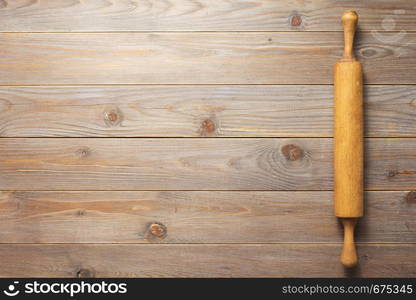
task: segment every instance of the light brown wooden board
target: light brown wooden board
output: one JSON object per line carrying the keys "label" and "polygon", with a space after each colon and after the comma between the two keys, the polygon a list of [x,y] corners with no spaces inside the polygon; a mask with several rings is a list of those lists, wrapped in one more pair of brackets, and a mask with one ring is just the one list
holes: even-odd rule
{"label": "light brown wooden board", "polygon": [[[323,32],[311,34],[306,32],[254,33],[204,33],[69,33],[65,34],[49,33],[0,33],[0,55],[2,59],[0,66],[0,84],[7,85],[66,84],[331,84],[333,63],[342,55],[342,32]],[[405,41],[381,41],[371,33],[361,33],[356,48],[358,57],[363,63],[365,84],[416,84],[416,72],[408,71],[416,68],[416,33],[407,33]]]}
{"label": "light brown wooden board", "polygon": [[[176,138],[169,139],[99,138],[2,138],[0,145],[0,154],[2,161],[0,168],[0,190],[179,190],[332,190],[332,139],[328,138],[259,138]],[[408,190],[416,188],[416,139],[376,138],[366,140],[366,188],[370,190]]]}
{"label": "light brown wooden board", "polygon": [[416,252],[416,244],[359,244],[360,267],[356,272],[346,273],[338,259],[341,244],[277,244],[203,245],[135,245],[122,244],[98,245],[61,245],[1,244],[0,255],[5,258],[0,261],[1,277],[134,277],[338,277],[351,276],[374,277],[415,277]]}
{"label": "light brown wooden board", "polygon": [[[326,85],[315,85],[295,86],[290,85],[264,86],[208,86],[150,86],[94,86],[0,87],[0,135],[7,137],[82,137],[86,136],[107,137],[196,137],[200,136],[247,137],[331,137],[333,124],[333,87]],[[366,113],[366,135],[371,137],[388,136],[416,137],[416,86],[387,86],[365,86]]]}
{"label": "light brown wooden board", "polygon": [[415,30],[416,22],[415,3],[411,0],[387,0],[369,1],[351,0],[334,2],[326,0],[303,1],[239,0],[169,0],[165,1],[157,0],[141,0],[133,1],[117,0],[107,1],[91,0],[87,1],[53,0],[32,1],[22,0],[2,0],[0,8],[0,31],[121,31],[126,30],[165,31],[184,30],[188,31],[207,30],[223,31],[221,30],[236,31],[248,30],[263,31],[276,30],[280,31],[291,30],[321,30],[326,31],[341,30],[339,19],[344,10],[354,9],[360,14],[360,25],[362,30]]}
{"label": "light brown wooden board", "polygon": [[[332,192],[207,192],[195,191],[115,192],[111,191],[91,192],[45,192],[35,191],[27,192],[0,192],[0,243],[265,243],[288,242],[341,242],[343,234],[337,219],[333,215]],[[416,196],[414,192],[367,192],[365,199],[365,217],[359,220],[356,236],[358,242],[416,242]],[[151,224],[158,224],[165,229],[165,234],[159,236],[151,234],[150,229]]]}

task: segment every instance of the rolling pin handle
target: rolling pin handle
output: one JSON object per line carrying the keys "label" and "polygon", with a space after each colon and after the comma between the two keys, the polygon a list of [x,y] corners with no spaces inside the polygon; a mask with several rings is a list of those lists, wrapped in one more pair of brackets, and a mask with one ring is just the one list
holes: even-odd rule
{"label": "rolling pin handle", "polygon": [[358,262],[358,259],[354,239],[354,229],[357,222],[357,218],[342,218],[341,221],[343,225],[344,229],[344,243],[340,258],[341,262],[345,267],[350,268],[356,266]]}
{"label": "rolling pin handle", "polygon": [[342,19],[342,21],[344,29],[344,49],[343,60],[346,61],[354,61],[355,57],[353,51],[353,45],[355,33],[357,26],[358,20],[358,16],[356,12],[352,11],[347,11],[343,14]]}

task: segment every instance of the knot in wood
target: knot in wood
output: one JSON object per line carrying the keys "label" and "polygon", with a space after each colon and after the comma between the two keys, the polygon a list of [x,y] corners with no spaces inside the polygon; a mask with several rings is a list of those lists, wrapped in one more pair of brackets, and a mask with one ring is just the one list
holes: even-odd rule
{"label": "knot in wood", "polygon": [[406,197],[406,202],[410,204],[416,204],[416,191],[411,191],[406,195],[405,199]]}
{"label": "knot in wood", "polygon": [[113,112],[109,112],[106,116],[108,120],[114,123],[115,122],[118,120],[118,114],[112,111]]}
{"label": "knot in wood", "polygon": [[95,276],[94,272],[90,270],[85,268],[82,268],[78,270],[76,274],[78,278],[90,278],[95,277]]}
{"label": "knot in wood", "polygon": [[295,161],[301,159],[302,159],[304,154],[302,149],[296,145],[292,144],[287,145],[283,146],[281,150],[286,159],[290,161]]}
{"label": "knot in wood", "polygon": [[214,121],[210,119],[205,119],[201,124],[201,133],[202,135],[209,134],[213,134],[211,133],[215,132],[216,128]]}
{"label": "knot in wood", "polygon": [[114,126],[118,125],[121,121],[122,117],[122,115],[119,109],[117,108],[105,112],[104,119],[105,123],[109,126]]}
{"label": "knot in wood", "polygon": [[398,171],[394,170],[389,170],[387,173],[387,177],[391,178],[395,177],[398,173]]}
{"label": "knot in wood", "polygon": [[365,49],[361,51],[361,55],[364,57],[371,57],[376,55],[378,53],[373,49]]}
{"label": "knot in wood", "polygon": [[167,230],[166,226],[160,223],[152,223],[149,228],[149,233],[153,236],[162,239],[166,236]]}
{"label": "knot in wood", "polygon": [[80,148],[76,151],[76,153],[77,155],[82,158],[86,157],[90,155],[91,151],[88,147],[82,147]]}
{"label": "knot in wood", "polygon": [[290,18],[290,25],[294,27],[299,27],[302,23],[302,19],[301,15],[300,15],[296,13],[294,13]]}

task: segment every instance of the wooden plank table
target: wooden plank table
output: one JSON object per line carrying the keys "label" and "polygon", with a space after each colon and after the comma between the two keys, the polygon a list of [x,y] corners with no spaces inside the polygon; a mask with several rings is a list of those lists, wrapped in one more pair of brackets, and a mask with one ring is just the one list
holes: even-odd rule
{"label": "wooden plank table", "polygon": [[[416,5],[412,0],[332,1],[206,0],[139,0],[133,1],[3,0],[0,4],[0,254],[0,277],[346,277],[416,277]],[[357,229],[360,268],[347,273],[338,262],[343,230],[332,213],[332,170],[333,118],[332,65],[341,55],[343,46],[340,17],[346,9],[355,9],[361,17],[356,54],[363,63],[365,80],[366,212]]]}

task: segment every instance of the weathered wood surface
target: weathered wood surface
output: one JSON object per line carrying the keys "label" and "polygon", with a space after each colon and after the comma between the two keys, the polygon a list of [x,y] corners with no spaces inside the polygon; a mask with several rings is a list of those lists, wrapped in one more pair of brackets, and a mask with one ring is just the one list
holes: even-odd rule
{"label": "weathered wood surface", "polygon": [[[0,197],[0,243],[251,243],[306,242],[313,243],[342,241],[342,230],[333,214],[333,192],[231,192],[173,191],[117,192],[110,191],[86,192],[65,192],[17,191],[15,192],[1,192]],[[365,215],[358,224],[356,238],[357,242],[416,242],[416,192],[367,192]],[[161,233],[150,231],[152,224],[163,229]]]}
{"label": "weathered wood surface", "polygon": [[416,277],[416,271],[416,244],[358,244],[358,251],[360,258],[360,268],[354,272],[346,273],[338,260],[341,244],[289,244],[189,245],[145,245],[113,244],[91,245],[71,244],[65,245],[1,244],[0,255],[5,258],[0,261],[1,277],[164,277],[336,277],[351,276],[374,277]]}
{"label": "weathered wood surface", "polygon": [[[264,139],[252,138],[204,138],[178,139],[89,138],[3,138],[0,144],[0,154],[2,161],[0,168],[0,189],[6,190],[177,190],[332,190],[332,138],[268,138]],[[416,139],[382,138],[366,139],[366,188],[370,190],[410,190],[416,188]]]}
{"label": "weathered wood surface", "polygon": [[[0,33],[0,53],[2,60],[0,67],[0,85],[77,84],[320,84],[332,84],[332,68],[334,63],[342,54],[342,32],[320,32],[312,34],[307,32],[253,33],[208,33],[70,33],[64,34],[50,33]],[[408,71],[416,68],[416,33],[407,33],[406,41],[381,41],[371,33],[361,33],[358,40],[357,53],[364,66],[365,84],[416,84],[416,72]]]}
{"label": "weathered wood surface", "polygon": [[[59,137],[180,137],[217,136],[260,137],[331,137],[333,124],[333,87],[326,85],[315,85],[295,86],[290,85],[264,86],[208,86],[158,86],[96,86],[0,87],[0,135],[7,137],[38,137],[42,136]],[[365,86],[366,113],[366,136],[375,137],[416,137],[416,86],[405,86]]]}
{"label": "weathered wood surface", "polygon": [[341,1],[317,0],[311,1],[231,0],[138,0],[134,1],[118,0],[107,1],[93,0],[83,1],[61,0],[45,0],[39,1],[17,0],[2,0],[0,6],[0,31],[131,31],[135,30],[154,31],[173,31],[177,30],[194,31],[200,30],[219,31],[225,30],[232,31],[253,30],[257,31],[316,30],[330,31],[341,30],[339,19],[343,11],[353,8],[360,14],[360,26],[362,30],[415,30],[416,24],[416,14],[415,3],[411,0],[389,0],[367,1],[353,0]]}
{"label": "weathered wood surface", "polygon": [[[0,0],[0,137],[0,206],[0,256],[0,277],[45,277],[92,276],[101,277],[332,277],[352,276],[375,277],[415,277],[416,124],[415,120],[416,68],[416,4],[411,0],[347,1],[191,0],[80,1],[64,0]],[[346,274],[338,261],[342,235],[341,228],[332,213],[332,85],[332,67],[342,54],[342,36],[339,18],[343,11],[355,8],[360,16],[357,55],[364,65],[366,89],[366,136],[375,138],[367,139],[366,189],[366,216],[359,223],[357,235],[360,270]],[[242,137],[214,139],[210,137]]]}

